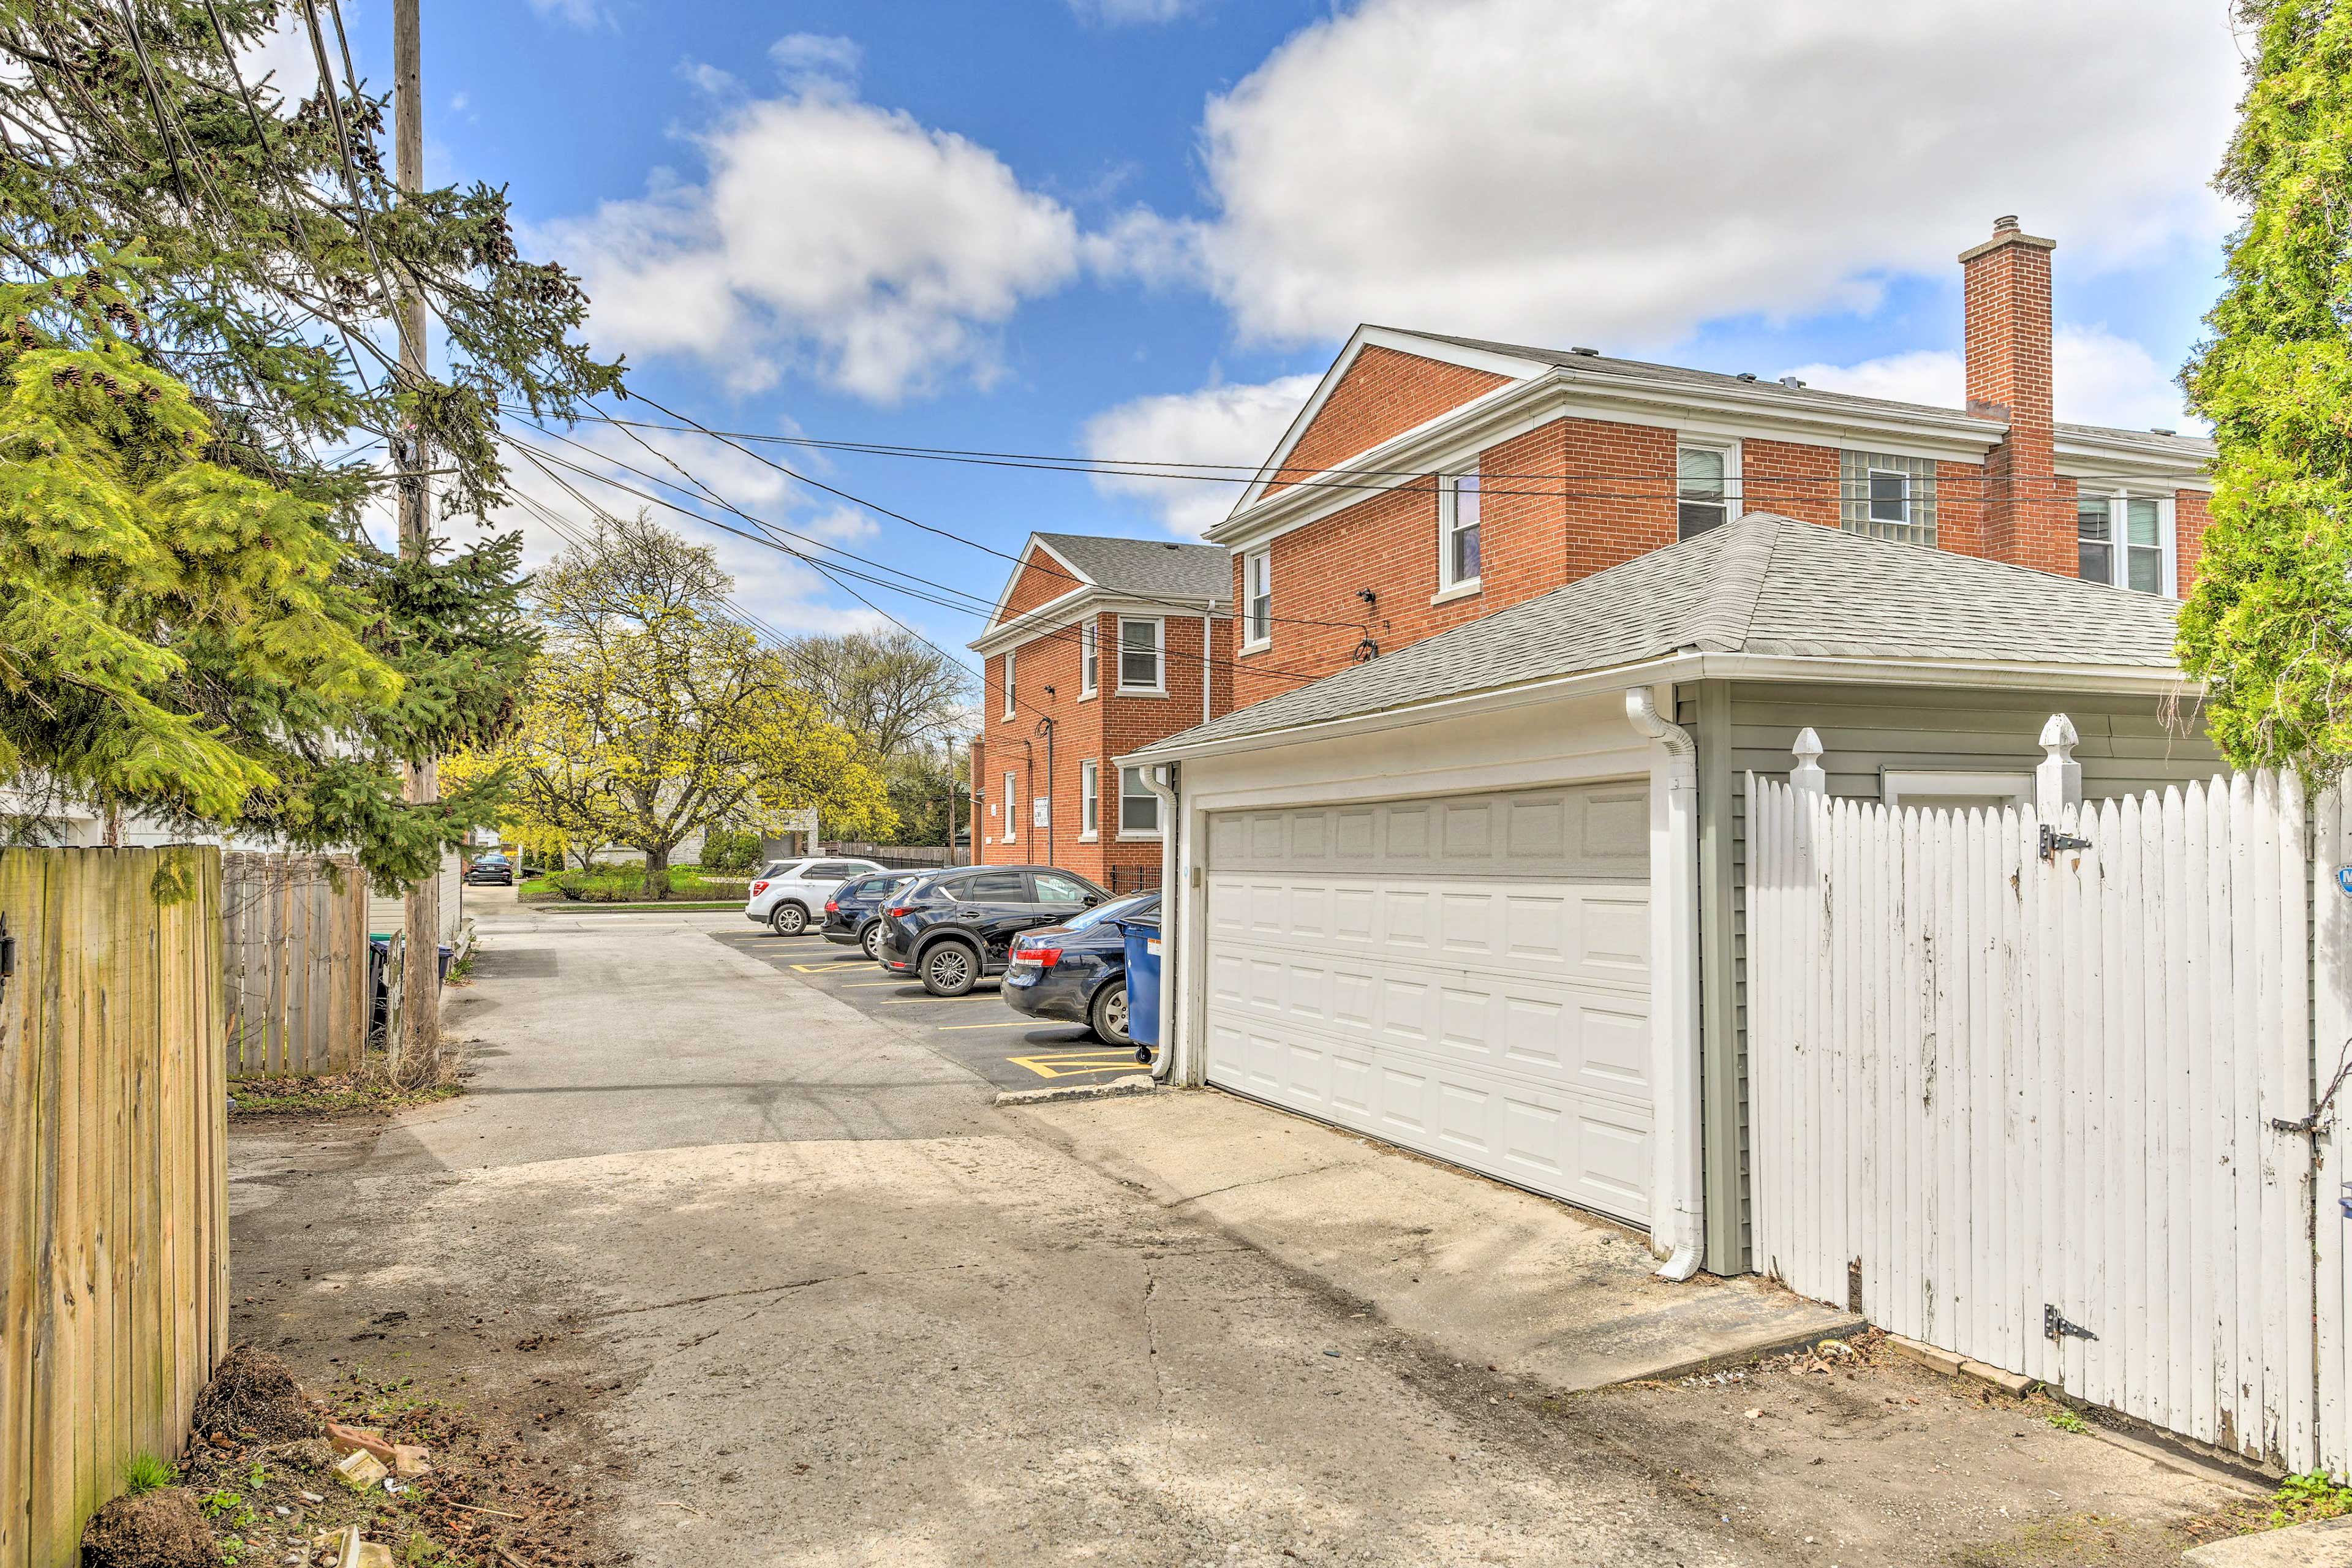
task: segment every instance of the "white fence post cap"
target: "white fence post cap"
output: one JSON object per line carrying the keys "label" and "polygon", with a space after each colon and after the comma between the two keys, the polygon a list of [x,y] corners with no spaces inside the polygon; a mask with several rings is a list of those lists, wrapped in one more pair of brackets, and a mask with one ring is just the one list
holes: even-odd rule
{"label": "white fence post cap", "polygon": [[1790,773],[1790,784],[1794,790],[1817,794],[1825,793],[1825,773],[1819,762],[1824,749],[1816,731],[1810,726],[1800,731],[1790,749],[1797,762]]}
{"label": "white fence post cap", "polygon": [[2065,810],[2082,804],[2082,769],[2072,754],[2080,738],[2068,715],[2059,713],[2052,715],[2042,730],[2039,742],[2047,753],[2035,771],[2035,804],[2038,817],[2044,822],[2056,823]]}

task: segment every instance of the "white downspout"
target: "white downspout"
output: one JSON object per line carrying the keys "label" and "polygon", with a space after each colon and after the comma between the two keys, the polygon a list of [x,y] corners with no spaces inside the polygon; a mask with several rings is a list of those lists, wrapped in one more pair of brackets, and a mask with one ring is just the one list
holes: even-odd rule
{"label": "white downspout", "polygon": [[1143,768],[1140,777],[1159,801],[1162,828],[1161,845],[1162,909],[1161,912],[1162,949],[1160,979],[1159,1047],[1150,1070],[1155,1081],[1169,1081],[1177,1054],[1175,1003],[1178,989],[1177,941],[1179,799],[1174,784],[1175,763]]}
{"label": "white downspout", "polygon": [[1696,746],[1690,732],[1659,714],[1660,693],[1671,704],[1672,687],[1630,689],[1625,695],[1625,711],[1633,728],[1661,748],[1653,764],[1654,797],[1652,847],[1654,950],[1659,954],[1652,992],[1654,1079],[1658,1092],[1653,1242],[1668,1255],[1657,1276],[1675,1282],[1688,1279],[1700,1268],[1706,1247],[1699,1014],[1698,803]]}

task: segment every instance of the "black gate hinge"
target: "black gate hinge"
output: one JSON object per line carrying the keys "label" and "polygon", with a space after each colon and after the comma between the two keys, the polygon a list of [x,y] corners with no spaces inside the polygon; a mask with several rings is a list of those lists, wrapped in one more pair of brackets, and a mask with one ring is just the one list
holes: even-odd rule
{"label": "black gate hinge", "polygon": [[2039,857],[2045,861],[2053,859],[2058,853],[2087,849],[2093,846],[2088,838],[2061,833],[2050,824],[2044,823],[2040,826],[2039,843]]}
{"label": "black gate hinge", "polygon": [[2069,1337],[2095,1342],[2099,1336],[2088,1329],[2072,1322],[2063,1318],[2056,1305],[2045,1303],[2043,1331],[2045,1337],[2054,1342]]}

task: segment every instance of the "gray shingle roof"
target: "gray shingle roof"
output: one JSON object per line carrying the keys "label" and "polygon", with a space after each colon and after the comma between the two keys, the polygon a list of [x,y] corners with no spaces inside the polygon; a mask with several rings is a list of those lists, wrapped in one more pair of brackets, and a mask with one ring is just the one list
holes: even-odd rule
{"label": "gray shingle roof", "polygon": [[1900,661],[1943,660],[2172,669],[2176,607],[2170,601],[2008,564],[1864,536],[1759,512],[1184,731],[1141,753],[1349,718],[1692,651]]}
{"label": "gray shingle roof", "polygon": [[1040,532],[1034,536],[1105,590],[1161,599],[1230,601],[1232,591],[1232,556],[1223,547],[1116,537]]}
{"label": "gray shingle roof", "polygon": [[[1395,329],[1436,341],[1563,367],[1594,374],[1677,384],[1731,387],[1851,405],[1855,410],[1980,417],[1958,409],[1831,392],[1819,387],[1788,388],[1776,380],[1760,378],[1751,382],[1727,374],[1446,334]],[[2213,455],[2211,441],[2190,436],[2165,436],[2146,430],[2059,423],[2056,432],[2125,439],[2152,454],[2204,460]],[[2005,420],[1983,419],[1990,434],[2005,428]]]}

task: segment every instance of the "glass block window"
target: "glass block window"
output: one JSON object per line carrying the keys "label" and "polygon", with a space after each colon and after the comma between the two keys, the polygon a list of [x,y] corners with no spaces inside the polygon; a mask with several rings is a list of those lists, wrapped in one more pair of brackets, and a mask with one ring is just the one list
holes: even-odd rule
{"label": "glass block window", "polygon": [[1936,465],[1931,459],[1848,450],[1841,453],[1841,527],[1873,537],[1929,546],[1936,545]]}

